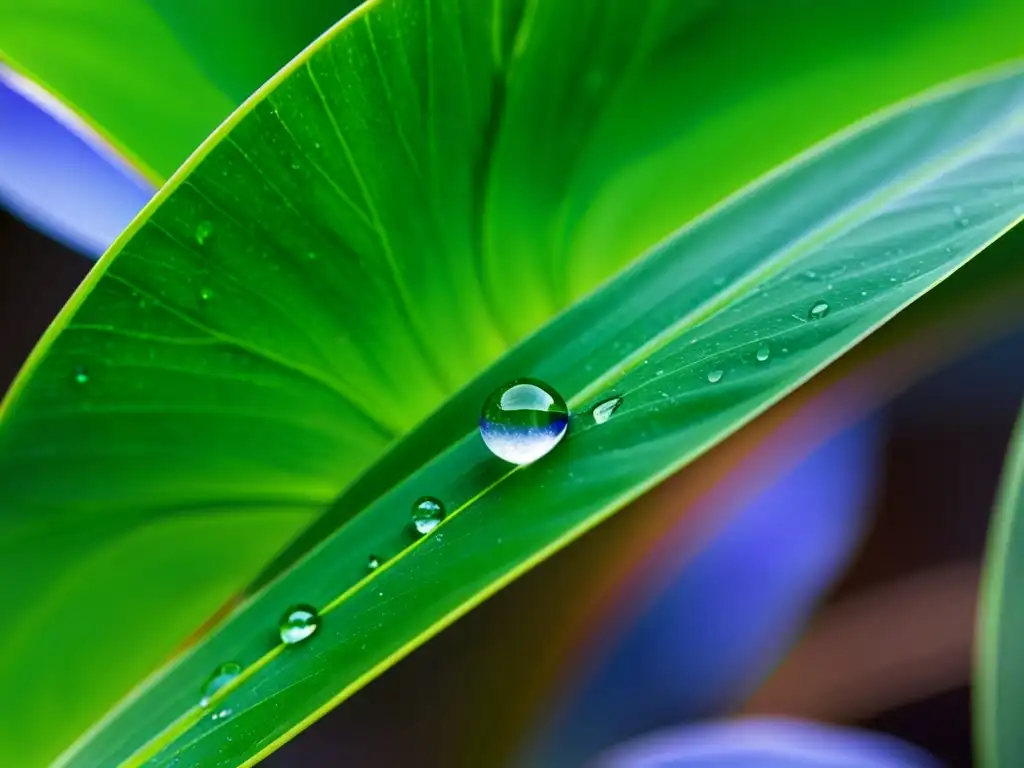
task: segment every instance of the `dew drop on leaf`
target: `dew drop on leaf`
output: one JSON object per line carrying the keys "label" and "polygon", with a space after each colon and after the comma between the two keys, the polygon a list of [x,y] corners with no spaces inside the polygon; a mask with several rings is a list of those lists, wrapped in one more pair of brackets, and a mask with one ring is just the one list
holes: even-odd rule
{"label": "dew drop on leaf", "polygon": [[83,385],[89,382],[89,376],[83,367],[77,367],[74,372],[73,379],[76,384]]}
{"label": "dew drop on leaf", "polygon": [[211,720],[222,720],[230,717],[233,712],[230,708],[225,708],[211,715]]}
{"label": "dew drop on leaf", "polygon": [[211,234],[213,230],[213,226],[211,222],[203,220],[196,226],[195,233],[195,238],[200,245],[204,244],[207,239]]}
{"label": "dew drop on leaf", "polygon": [[307,605],[298,605],[290,608],[284,613],[280,621],[279,628],[280,637],[283,643],[291,645],[299,643],[307,639],[315,633],[319,627],[321,619],[316,609]]}
{"label": "dew drop on leaf", "polygon": [[379,568],[381,564],[380,558],[375,555],[371,554],[367,561],[367,568],[369,571],[373,571]]}
{"label": "dew drop on leaf", "polygon": [[594,407],[592,411],[592,415],[596,424],[602,424],[608,421],[621,405],[624,398],[616,396],[601,402]]}
{"label": "dew drop on leaf", "polygon": [[809,318],[812,320],[817,320],[826,316],[830,309],[829,305],[825,302],[819,301],[812,306],[808,314]]}
{"label": "dew drop on leaf", "polygon": [[770,347],[767,345],[763,345],[757,349],[755,356],[758,362],[765,362],[769,359],[770,355]]}
{"label": "dew drop on leaf", "polygon": [[412,511],[412,529],[417,538],[426,535],[435,529],[445,517],[445,511],[443,505],[438,499],[431,497],[422,497],[413,504]]}
{"label": "dew drop on leaf", "polygon": [[715,369],[708,372],[707,377],[708,382],[712,384],[717,383],[722,380],[724,374],[723,370],[719,369]]}
{"label": "dew drop on leaf", "polygon": [[208,707],[211,699],[216,693],[235,679],[242,673],[242,666],[236,662],[227,662],[217,667],[207,680],[202,689],[201,694],[200,706],[204,708]]}
{"label": "dew drop on leaf", "polygon": [[200,296],[201,300],[205,302],[210,300],[214,297],[214,292],[209,288],[204,287],[200,291]]}
{"label": "dew drop on leaf", "polygon": [[526,464],[535,461],[550,452],[565,435],[568,425],[568,409],[564,400],[554,389],[542,382],[530,379],[519,379],[499,387],[485,401],[479,421],[480,434],[489,450],[498,457],[513,464]]}

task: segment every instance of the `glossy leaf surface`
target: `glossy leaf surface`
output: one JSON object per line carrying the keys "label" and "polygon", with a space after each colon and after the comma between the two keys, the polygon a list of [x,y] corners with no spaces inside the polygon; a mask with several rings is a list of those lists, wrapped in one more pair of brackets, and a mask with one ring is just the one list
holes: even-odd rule
{"label": "glossy leaf surface", "polygon": [[[373,3],[343,24],[307,59],[295,63],[215,136],[115,247],[53,329],[7,400],[0,438],[0,480],[6,498],[4,576],[21,587],[3,598],[11,625],[0,691],[20,704],[4,727],[33,738],[8,741],[23,764],[65,745],[132,683],[160,662],[281,545],[442,401],[528,332],[736,186],[868,108],[976,64],[1008,57],[1021,42],[1007,30],[1021,10],[1014,4],[980,4],[958,20],[960,33],[983,28],[985,42],[936,59],[926,56],[955,26],[910,4],[905,16],[883,8],[890,25],[864,24],[858,42],[894,34],[905,43],[871,57],[849,45],[851,9],[800,17],[777,29],[791,44],[757,42],[769,18],[752,7],[739,26],[713,4],[538,4],[403,3]],[[640,384],[659,367],[634,367],[622,384],[642,393],[639,412],[652,420],[634,438],[652,438],[599,487],[501,552],[466,552],[474,576],[431,608],[433,618],[402,613],[384,649],[402,650],[426,626],[602,515],[717,439],[962,261],[1017,217],[1012,152],[996,174],[989,163],[1011,125],[1016,91],[1004,80],[932,108],[876,146],[876,134],[771,183],[704,221],[649,270],[624,277],[604,304],[585,304],[470,388],[349,490],[339,507],[265,574],[262,584],[343,522],[343,582],[320,580],[322,605],[363,573],[369,545],[388,556],[404,543],[409,500],[377,514],[363,511],[396,481],[421,470],[431,481],[453,511],[464,501],[447,483],[480,491],[497,469],[463,453],[485,388],[526,372],[549,379],[578,406],[612,382],[615,366],[661,344],[668,361],[676,330],[704,325],[710,335],[678,363],[690,367],[752,334],[782,334],[746,379],[745,362],[727,365],[707,398],[676,391],[696,412],[672,416],[673,382]],[[177,716],[195,681],[175,690],[146,722],[104,731],[85,748],[124,754]],[[793,106],[892,66],[893,73],[811,119]],[[696,57],[728,63],[744,45],[756,70],[776,79],[750,81],[747,68],[710,68],[716,87],[692,80]],[[248,664],[267,637],[262,606],[233,631]],[[788,258],[806,264],[801,290],[771,288]],[[558,53],[584,21],[609,45]],[[803,63],[819,60],[822,39],[834,42],[825,74],[809,78]],[[849,241],[830,249],[850,227],[874,247],[862,257]],[[349,684],[334,678],[306,700],[313,707]],[[460,475],[427,462],[450,447]],[[118,622],[87,619],[130,613],[140,630],[128,634]],[[192,658],[197,666],[226,649],[213,640]],[[70,685],[85,659],[104,674]],[[807,314],[828,292],[831,309],[812,325]],[[731,131],[771,137],[771,141],[725,142]],[[300,707],[274,721],[286,730],[303,717]],[[922,174],[921,189],[882,172]],[[733,327],[725,310],[744,312],[747,324]],[[798,303],[789,311],[766,322],[762,312]],[[690,371],[703,388],[714,369]],[[57,700],[64,714],[58,723],[48,716]],[[723,92],[743,106],[722,109]],[[787,347],[783,331],[805,340]],[[605,425],[611,436],[625,409]],[[137,557],[153,548],[165,559]],[[331,672],[358,677],[342,664]]]}
{"label": "glossy leaf surface", "polygon": [[[957,267],[1024,213],[1024,187],[1013,182],[1024,173],[1024,76],[1012,69],[966,81],[863,124],[754,185],[676,236],[512,351],[448,403],[342,495],[327,522],[338,529],[262,590],[72,755],[72,765],[128,759],[225,765],[256,758],[517,573],[600,520],[762,410]],[[569,435],[550,457],[515,471],[488,454],[474,428],[479,405],[496,384],[528,371],[565,394],[574,415]],[[247,665],[245,677],[223,697],[233,715],[213,722],[195,707],[192,684],[226,657]],[[323,628],[301,648],[275,648],[266,631],[281,607],[301,601],[323,609]],[[410,504],[425,493],[441,499],[450,512],[434,533],[410,545],[407,532]],[[613,394],[625,402],[608,422],[596,426],[588,410]],[[365,559],[370,551],[389,560],[365,579]],[[145,740],[176,720],[176,725],[148,747]]]}

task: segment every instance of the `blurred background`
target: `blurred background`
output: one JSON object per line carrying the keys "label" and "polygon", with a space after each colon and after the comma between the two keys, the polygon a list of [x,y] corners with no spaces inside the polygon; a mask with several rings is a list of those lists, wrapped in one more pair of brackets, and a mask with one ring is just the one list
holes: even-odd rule
{"label": "blurred background", "polygon": [[[536,764],[575,764],[618,742],[658,728],[735,713],[785,715],[862,726],[917,744],[949,766],[971,766],[970,682],[976,587],[990,509],[1024,381],[1020,350],[1024,338],[1013,290],[962,340],[917,331],[912,319],[898,318],[879,347],[809,385],[694,466],[461,620],[266,761],[266,765],[401,765],[411,749],[428,765],[486,765],[497,750]],[[2,211],[0,217],[0,383],[5,389],[44,330],[93,263]],[[603,574],[588,586],[583,609],[573,597],[575,573]],[[992,258],[1013,258],[1020,250],[1017,234],[1000,244]],[[899,375],[884,360],[895,351],[915,362]],[[623,522],[646,515],[642,536]]]}

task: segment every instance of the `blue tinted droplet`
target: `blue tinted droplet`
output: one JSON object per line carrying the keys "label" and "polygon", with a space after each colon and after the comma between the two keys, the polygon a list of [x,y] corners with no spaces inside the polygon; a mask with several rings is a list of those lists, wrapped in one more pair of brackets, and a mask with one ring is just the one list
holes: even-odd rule
{"label": "blue tinted droplet", "polygon": [[527,464],[539,459],[551,451],[565,435],[568,425],[568,409],[564,400],[554,389],[542,382],[530,379],[519,379],[497,388],[485,401],[479,421],[480,434],[488,449],[499,458],[517,465]]}

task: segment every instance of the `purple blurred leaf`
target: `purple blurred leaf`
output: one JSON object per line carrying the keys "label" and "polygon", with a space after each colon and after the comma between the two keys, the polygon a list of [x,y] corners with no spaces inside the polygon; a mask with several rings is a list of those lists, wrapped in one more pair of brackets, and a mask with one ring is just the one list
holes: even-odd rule
{"label": "purple blurred leaf", "polygon": [[594,762],[595,768],[932,768],[939,764],[923,751],[892,738],[851,729],[778,719],[753,719],[679,728],[644,737],[612,749]]}
{"label": "purple blurred leaf", "polygon": [[691,552],[692,530],[681,533],[673,561],[651,570],[663,583],[639,615],[604,653],[545,726],[528,751],[527,765],[576,765],[610,745],[658,727],[717,714],[745,698],[794,641],[821,598],[843,570],[860,538],[873,489],[881,433],[875,421],[867,421],[833,437],[770,487],[752,496],[742,492],[729,494],[731,507],[712,510],[725,521],[696,555]]}
{"label": "purple blurred leaf", "polygon": [[44,90],[0,64],[0,203],[31,224],[72,248],[95,258],[105,250],[154,193],[152,187],[133,171],[92,129]]}

